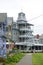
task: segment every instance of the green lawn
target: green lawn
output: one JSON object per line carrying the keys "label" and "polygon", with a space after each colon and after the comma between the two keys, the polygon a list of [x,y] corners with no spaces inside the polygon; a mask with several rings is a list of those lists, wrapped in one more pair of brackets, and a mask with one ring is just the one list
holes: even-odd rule
{"label": "green lawn", "polygon": [[43,65],[43,53],[35,53],[33,54],[32,55],[32,62],[33,64],[31,65]]}

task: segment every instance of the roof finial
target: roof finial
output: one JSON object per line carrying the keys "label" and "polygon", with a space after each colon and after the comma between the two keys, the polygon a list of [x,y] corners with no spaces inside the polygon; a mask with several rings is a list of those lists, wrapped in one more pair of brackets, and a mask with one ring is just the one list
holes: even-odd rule
{"label": "roof finial", "polygon": [[23,12],[23,9],[21,9],[21,12]]}

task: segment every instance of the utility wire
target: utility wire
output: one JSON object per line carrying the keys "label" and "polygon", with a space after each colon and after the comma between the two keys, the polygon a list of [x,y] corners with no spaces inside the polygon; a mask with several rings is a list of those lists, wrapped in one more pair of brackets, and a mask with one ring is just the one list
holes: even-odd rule
{"label": "utility wire", "polygon": [[30,21],[34,20],[42,16],[43,16],[43,14],[40,15],[29,20]]}

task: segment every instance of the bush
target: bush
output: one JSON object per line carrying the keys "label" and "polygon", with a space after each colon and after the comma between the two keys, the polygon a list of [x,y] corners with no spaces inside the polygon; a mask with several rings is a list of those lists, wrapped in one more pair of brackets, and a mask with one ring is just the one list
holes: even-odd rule
{"label": "bush", "polygon": [[15,62],[16,63],[20,61],[20,59],[25,55],[22,53],[17,53],[19,54],[14,54],[14,55],[10,57],[10,56],[7,57],[6,62],[6,63]]}
{"label": "bush", "polygon": [[12,50],[19,50],[17,48],[13,48]]}

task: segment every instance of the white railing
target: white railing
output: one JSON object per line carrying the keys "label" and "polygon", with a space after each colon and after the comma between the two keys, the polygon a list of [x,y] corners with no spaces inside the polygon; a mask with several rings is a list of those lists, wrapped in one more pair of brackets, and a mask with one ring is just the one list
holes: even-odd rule
{"label": "white railing", "polygon": [[19,43],[15,43],[15,45],[23,45],[32,46],[32,42],[17,42]]}
{"label": "white railing", "polygon": [[26,24],[28,22],[22,22],[24,21],[20,22],[16,22],[19,24]]}
{"label": "white railing", "polygon": [[31,29],[27,28],[20,28],[20,31],[25,31],[23,30],[28,31],[33,31]]}
{"label": "white railing", "polygon": [[18,20],[25,20],[27,19],[23,17],[19,17],[21,18],[18,18]]}
{"label": "white railing", "polygon": [[26,35],[19,35],[19,37],[27,37],[32,38],[34,36]]}

